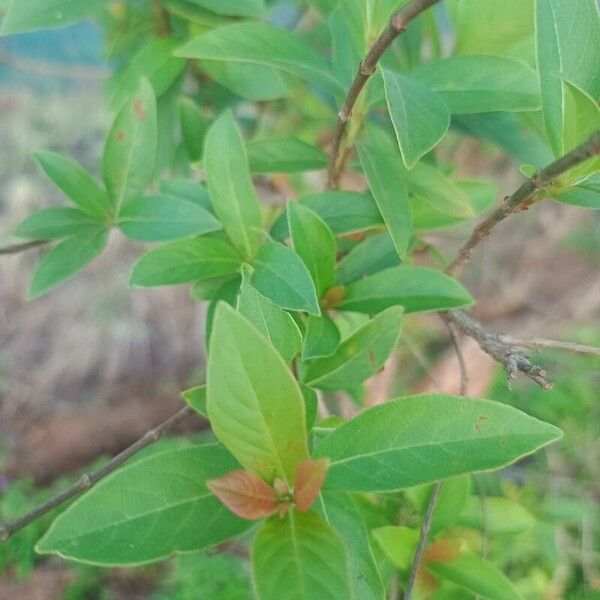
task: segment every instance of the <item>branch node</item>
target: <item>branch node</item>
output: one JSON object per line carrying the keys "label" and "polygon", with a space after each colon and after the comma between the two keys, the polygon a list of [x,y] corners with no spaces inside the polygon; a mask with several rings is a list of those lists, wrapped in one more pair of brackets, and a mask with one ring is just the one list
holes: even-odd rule
{"label": "branch node", "polygon": [[399,12],[391,17],[390,22],[390,26],[397,35],[407,30],[408,24],[405,19],[403,14]]}
{"label": "branch node", "polygon": [[80,480],[79,484],[82,490],[88,489],[92,486],[92,482],[89,474],[85,473],[80,479]]}
{"label": "branch node", "polygon": [[371,67],[367,64],[365,59],[363,59],[360,63],[359,69],[361,74],[366,77],[369,77],[375,73],[376,69],[376,65],[372,66]]}

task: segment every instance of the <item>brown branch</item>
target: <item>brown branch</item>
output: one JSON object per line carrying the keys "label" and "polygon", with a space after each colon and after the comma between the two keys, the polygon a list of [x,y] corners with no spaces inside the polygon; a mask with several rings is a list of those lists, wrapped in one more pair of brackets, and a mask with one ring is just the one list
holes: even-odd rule
{"label": "brown branch", "polygon": [[44,245],[50,243],[50,240],[35,240],[30,242],[21,243],[0,248],[0,255],[8,255],[15,254]]}
{"label": "brown branch", "polygon": [[396,12],[391,17],[387,26],[379,36],[359,65],[356,75],[348,91],[338,114],[332,152],[329,165],[327,188],[331,189],[337,187],[341,173],[343,155],[339,155],[345,132],[354,107],[358,98],[370,77],[374,74],[379,60],[385,51],[400,34],[406,30],[410,22],[428,8],[440,0],[414,0]]}
{"label": "brown branch", "polygon": [[551,389],[552,385],[546,378],[546,373],[542,368],[533,364],[530,359],[512,345],[503,341],[503,334],[485,330],[479,322],[462,311],[454,311],[445,313],[445,317],[477,342],[481,349],[493,358],[505,368],[509,378],[514,379],[518,373],[522,373],[545,389]]}
{"label": "brown branch", "polygon": [[476,226],[469,239],[460,249],[452,264],[448,267],[447,272],[452,275],[458,275],[471,256],[473,250],[490,232],[496,225],[512,214],[527,210],[531,204],[535,201],[538,194],[553,184],[558,177],[573,167],[587,160],[592,157],[600,155],[600,130],[594,133],[587,141],[539,171],[524,183],[510,196],[506,197],[499,207],[490,215]]}
{"label": "brown branch", "polygon": [[157,441],[165,431],[172,427],[188,415],[194,412],[189,406],[185,406],[157,426],[147,432],[139,439],[98,469],[81,476],[79,480],[58,494],[17,519],[0,525],[0,542],[8,540],[13,534],[42,517],[54,509],[83,492],[89,489],[99,481],[114,471],[134,455],[147,446]]}
{"label": "brown branch", "polygon": [[499,334],[499,339],[505,343],[513,346],[534,349],[546,348],[563,350],[571,352],[600,356],[600,348],[577,343],[559,340],[555,340],[541,337],[533,337],[521,338],[505,334]]}
{"label": "brown branch", "polygon": [[442,315],[442,318],[448,330],[451,342],[453,347],[458,361],[460,373],[460,395],[464,397],[467,393],[468,387],[468,374],[466,366],[466,363],[455,328],[446,315]]}
{"label": "brown branch", "polygon": [[414,588],[420,568],[422,559],[427,543],[432,521],[440,490],[443,482],[438,481],[433,486],[421,527],[420,534],[410,571],[404,596],[404,600],[412,600]]}

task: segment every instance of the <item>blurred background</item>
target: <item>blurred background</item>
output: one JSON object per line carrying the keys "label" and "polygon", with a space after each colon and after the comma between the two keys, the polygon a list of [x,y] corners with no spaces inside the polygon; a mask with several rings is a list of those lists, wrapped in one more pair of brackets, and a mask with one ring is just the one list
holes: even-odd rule
{"label": "blurred background", "polygon": [[[179,391],[204,381],[204,306],[192,300],[186,287],[128,290],[127,278],[141,247],[114,234],[107,251],[80,275],[41,299],[24,301],[38,250],[0,258],[0,517],[7,518],[20,514],[77,477],[82,469],[118,452],[179,407]],[[470,394],[502,400],[563,428],[566,438],[539,455],[498,474],[477,477],[476,484],[484,490],[518,500],[536,517],[532,531],[518,535],[489,537],[487,551],[499,567],[519,581],[528,598],[600,599],[600,358],[554,351],[535,356],[555,382],[554,390],[544,393],[527,380],[508,385],[502,372],[469,340],[461,340],[468,366]],[[62,204],[62,196],[36,165],[34,152],[43,149],[68,154],[97,174],[103,140],[110,121],[103,90],[110,73],[101,30],[90,24],[80,24],[53,31],[0,38],[0,247],[15,241],[10,232],[24,217],[40,207]],[[540,335],[600,345],[600,214],[548,202],[502,224],[480,248],[465,280],[478,302],[476,316],[489,328],[523,336]],[[43,519],[0,546],[0,600],[120,599],[185,600],[204,598],[231,600],[250,598],[248,578],[235,552],[191,554],[143,569],[99,569],[34,555],[33,543],[52,519]],[[401,345],[384,372],[370,383],[365,403],[374,403],[401,393],[429,390],[458,392],[458,367],[445,329],[434,315],[408,320]],[[491,177],[496,181],[499,198],[513,190],[521,179],[516,164],[483,142],[458,137],[441,151],[450,153],[462,177]],[[455,249],[470,228],[463,226],[427,235],[428,242]],[[199,435],[204,423],[191,419],[182,429]],[[285,182],[280,182],[275,200],[284,200]],[[273,195],[272,185],[263,191]]]}

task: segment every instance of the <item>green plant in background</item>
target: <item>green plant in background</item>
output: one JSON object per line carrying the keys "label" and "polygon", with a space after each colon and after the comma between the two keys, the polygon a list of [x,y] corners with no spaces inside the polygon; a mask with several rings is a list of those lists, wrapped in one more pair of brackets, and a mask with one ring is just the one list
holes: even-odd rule
{"label": "green plant in background", "polygon": [[[598,181],[600,142],[599,78],[600,22],[594,0],[342,1],[301,2],[249,0],[72,1],[13,0],[1,24],[5,34],[64,24],[92,16],[103,24],[119,68],[108,84],[107,101],[115,116],[103,150],[100,182],[70,158],[46,152],[37,155],[42,168],[74,205],[35,212],[17,227],[15,235],[31,240],[24,246],[53,244],[34,272],[29,298],[45,294],[82,269],[105,249],[112,229],[138,242],[156,242],[133,267],[130,284],[142,287],[187,284],[194,299],[208,302],[206,331],[207,383],[182,394],[189,405],[100,470],[82,479],[50,506],[95,485],[58,516],[36,545],[38,551],[100,566],[143,565],[182,552],[196,552],[237,537],[248,549],[253,592],[258,599],[326,599],[412,597],[416,587],[422,597],[457,598],[469,593],[494,600],[516,599],[531,593],[527,581],[512,581],[480,553],[482,534],[515,535],[531,530],[536,520],[522,503],[499,490],[484,498],[473,490],[471,474],[500,469],[562,437],[559,429],[502,402],[439,394],[401,397],[360,411],[354,418],[318,420],[319,395],[343,391],[358,399],[363,383],[381,370],[402,335],[402,324],[414,313],[435,311],[470,335],[513,376],[521,371],[546,389],[546,374],[508,343],[459,310],[476,302],[456,277],[474,249],[498,222],[544,198],[600,209]],[[471,136],[490,141],[524,164],[527,181],[480,224],[444,271],[414,264],[424,232],[470,221],[490,207],[496,191],[490,181],[461,180],[436,156],[435,147],[454,136]],[[203,555],[190,579],[210,597],[247,598],[243,560]],[[163,448],[115,469],[191,410],[209,419],[216,442]],[[286,173],[290,202],[277,210],[263,201],[270,175]],[[4,538],[46,512],[46,507],[2,527]],[[364,193],[343,189],[348,172],[364,177]],[[329,156],[315,141],[330,136]],[[182,581],[176,595],[191,597]],[[327,178],[304,173],[327,169]],[[496,389],[490,397],[505,400]]]}

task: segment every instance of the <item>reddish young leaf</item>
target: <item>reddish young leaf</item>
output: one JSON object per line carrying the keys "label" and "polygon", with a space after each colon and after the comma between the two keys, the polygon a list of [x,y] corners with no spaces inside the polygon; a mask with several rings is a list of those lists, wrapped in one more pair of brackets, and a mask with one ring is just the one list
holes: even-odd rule
{"label": "reddish young leaf", "polygon": [[274,490],[256,474],[245,470],[232,471],[217,479],[207,481],[206,485],[221,501],[231,511],[238,516],[245,519],[254,520],[269,516],[277,510],[277,504]]}
{"label": "reddish young leaf", "polygon": [[439,540],[429,545],[426,549],[423,555],[423,559],[425,563],[430,562],[449,562],[455,559],[459,553],[458,545],[454,541],[448,540]]}
{"label": "reddish young leaf", "polygon": [[311,506],[319,494],[325,479],[326,473],[330,463],[329,459],[323,459],[319,460],[305,460],[298,463],[295,476],[294,497],[296,508],[300,511],[307,511]]}

